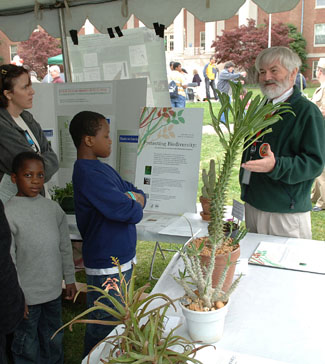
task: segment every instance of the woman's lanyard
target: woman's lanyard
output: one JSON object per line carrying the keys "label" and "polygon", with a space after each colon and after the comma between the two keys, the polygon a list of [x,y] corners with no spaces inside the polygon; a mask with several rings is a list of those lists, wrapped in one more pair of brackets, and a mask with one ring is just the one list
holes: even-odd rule
{"label": "woman's lanyard", "polygon": [[24,131],[25,135],[25,136],[27,140],[27,141],[31,147],[36,153],[40,153],[40,151],[36,143],[35,143],[27,130]]}

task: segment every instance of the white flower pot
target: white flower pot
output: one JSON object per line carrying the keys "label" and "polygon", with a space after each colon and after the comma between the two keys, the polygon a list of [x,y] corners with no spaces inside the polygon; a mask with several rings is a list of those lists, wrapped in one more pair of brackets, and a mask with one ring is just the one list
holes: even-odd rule
{"label": "white flower pot", "polygon": [[220,309],[213,311],[206,312],[192,311],[181,305],[184,317],[185,317],[187,325],[187,329],[192,340],[196,341],[200,341],[204,343],[209,344],[217,342],[222,336],[224,327],[224,323],[226,315],[228,311],[229,301],[226,305]]}

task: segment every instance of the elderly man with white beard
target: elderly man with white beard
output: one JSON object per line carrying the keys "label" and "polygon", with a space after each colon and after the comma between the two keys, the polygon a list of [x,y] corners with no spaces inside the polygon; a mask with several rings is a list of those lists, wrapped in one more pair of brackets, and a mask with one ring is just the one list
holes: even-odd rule
{"label": "elderly man with white beard", "polygon": [[299,90],[294,86],[296,75],[301,64],[300,57],[288,48],[284,47],[272,47],[262,51],[256,59],[255,66],[259,74],[259,81],[261,90],[271,103],[285,102],[289,103],[294,114],[288,112],[281,115],[282,119],[272,126],[272,131],[259,139],[243,152],[240,175],[241,197],[245,204],[245,220],[249,232],[308,239],[312,239],[310,212],[311,208],[310,193],[314,179],[322,172],[325,160],[325,125],[323,117],[316,105],[302,96]]}

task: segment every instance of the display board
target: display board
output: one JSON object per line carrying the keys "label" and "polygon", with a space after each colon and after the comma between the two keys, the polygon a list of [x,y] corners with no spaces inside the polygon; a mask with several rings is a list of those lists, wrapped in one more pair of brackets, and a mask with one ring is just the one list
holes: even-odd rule
{"label": "display board", "polygon": [[[76,159],[76,151],[68,130],[69,124],[73,116],[83,110],[93,111],[103,114],[110,124],[110,134],[113,142],[111,156],[105,161],[118,170],[124,179],[134,182],[136,163],[136,149],[130,153],[138,136],[139,117],[146,100],[146,79],[132,79],[132,80],[55,84],[32,84],[35,90],[34,103],[31,111],[35,118],[46,132],[54,150],[59,157],[60,170],[51,180],[49,186],[58,185],[62,187],[71,180],[73,163]],[[129,167],[119,169],[125,165]],[[124,158],[122,163],[119,159]]]}
{"label": "display board", "polygon": [[78,45],[74,45],[69,37],[68,40],[68,46],[72,77],[73,82],[127,79],[140,78],[147,78],[147,101],[146,106],[171,106],[168,89],[164,41],[161,37],[157,36],[154,31],[146,28],[133,29],[123,30],[123,36],[112,38],[107,34],[95,34],[80,36],[78,38]]}
{"label": "display board", "polygon": [[203,109],[190,108],[186,109],[180,108],[146,108],[141,112],[136,175],[136,185],[146,193],[147,199],[146,211],[156,211],[168,213],[182,214],[186,212],[196,212],[196,202],[199,170],[202,133]]}

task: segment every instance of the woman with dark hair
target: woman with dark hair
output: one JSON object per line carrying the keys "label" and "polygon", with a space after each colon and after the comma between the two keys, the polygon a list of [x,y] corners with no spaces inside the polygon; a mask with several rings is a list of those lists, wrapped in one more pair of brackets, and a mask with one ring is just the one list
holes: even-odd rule
{"label": "woman with dark hair", "polygon": [[4,203],[17,192],[16,186],[11,182],[10,177],[12,162],[14,157],[18,154],[25,151],[35,151],[43,157],[45,164],[45,182],[49,181],[52,176],[58,169],[58,160],[56,155],[52,149],[40,126],[29,112],[25,110],[31,108],[32,106],[34,92],[28,71],[23,67],[9,64],[0,66],[0,168],[0,198]]}

